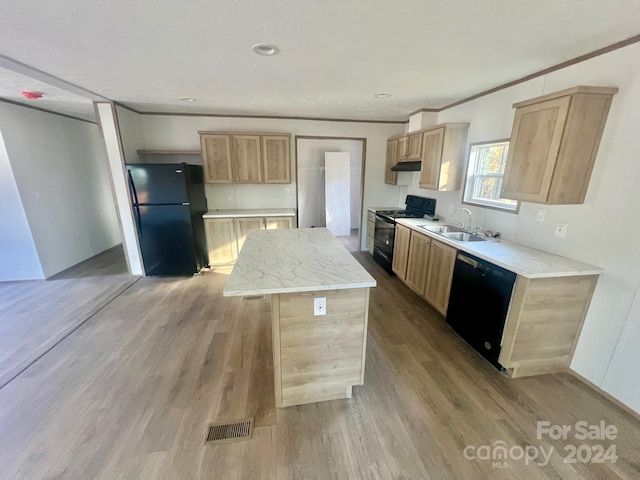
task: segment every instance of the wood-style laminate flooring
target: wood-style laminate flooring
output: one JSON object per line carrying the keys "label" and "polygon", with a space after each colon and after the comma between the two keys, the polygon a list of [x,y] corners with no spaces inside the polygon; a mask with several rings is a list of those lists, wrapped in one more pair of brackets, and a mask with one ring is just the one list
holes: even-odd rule
{"label": "wood-style laminate flooring", "polygon": [[[226,275],[217,271],[193,278],[141,278],[0,391],[0,478],[5,479],[421,479],[481,479],[485,478],[568,479],[640,478],[640,426],[637,420],[567,373],[512,380],[500,374],[453,334],[441,317],[396,278],[388,276],[365,254],[355,255],[380,283],[371,292],[371,299],[365,385],[354,388],[353,398],[275,410],[269,302],[221,297]],[[618,459],[614,464],[566,464],[564,448],[575,440],[536,439],[536,423],[540,419],[556,424],[572,424],[579,420],[616,425],[619,433],[615,442],[591,441],[586,444],[616,444]],[[500,439],[510,446],[540,445],[556,449],[545,468],[509,459],[507,468],[493,468],[490,460],[466,460],[462,452],[467,445],[491,445]],[[220,445],[204,445],[204,436],[208,422],[243,418],[252,415],[256,425],[252,440]]]}
{"label": "wood-style laminate flooring", "polygon": [[68,334],[80,324],[129,286],[136,279],[129,275],[122,246],[118,245],[47,280],[8,282],[0,282],[0,387],[4,385]]}

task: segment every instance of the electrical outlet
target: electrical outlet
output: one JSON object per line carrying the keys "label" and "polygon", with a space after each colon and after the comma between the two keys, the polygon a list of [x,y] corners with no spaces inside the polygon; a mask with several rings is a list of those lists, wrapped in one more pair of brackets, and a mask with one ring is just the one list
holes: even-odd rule
{"label": "electrical outlet", "polygon": [[315,316],[319,316],[326,315],[326,297],[317,297],[319,298],[314,298],[314,314]]}
{"label": "electrical outlet", "polygon": [[290,189],[288,186],[286,189],[286,194],[289,195],[290,193]]}
{"label": "electrical outlet", "polygon": [[543,222],[545,218],[546,214],[546,210],[541,208],[537,210],[536,221],[539,222]]}
{"label": "electrical outlet", "polygon": [[227,194],[227,202],[231,202],[233,201],[233,197],[230,193],[228,196]]}
{"label": "electrical outlet", "polygon": [[565,238],[566,236],[567,231],[568,227],[568,224],[564,223],[558,223],[555,228],[555,235],[556,237]]}

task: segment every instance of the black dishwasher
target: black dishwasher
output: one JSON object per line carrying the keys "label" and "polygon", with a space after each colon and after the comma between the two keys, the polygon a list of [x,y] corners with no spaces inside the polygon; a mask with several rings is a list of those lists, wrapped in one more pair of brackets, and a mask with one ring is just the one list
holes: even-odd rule
{"label": "black dishwasher", "polygon": [[514,285],[516,278],[516,274],[486,261],[466,253],[458,253],[455,265],[446,320],[459,335],[463,339],[496,367],[502,369],[498,361],[505,322]]}

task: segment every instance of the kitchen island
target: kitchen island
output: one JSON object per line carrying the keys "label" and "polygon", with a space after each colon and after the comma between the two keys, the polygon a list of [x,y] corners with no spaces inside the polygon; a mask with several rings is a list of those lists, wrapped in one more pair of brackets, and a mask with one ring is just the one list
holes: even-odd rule
{"label": "kitchen island", "polygon": [[275,395],[276,407],[282,407],[350,397],[353,385],[363,385],[370,289],[377,284],[373,278],[326,228],[310,229],[260,230],[249,233],[223,292],[224,296],[271,297]]}

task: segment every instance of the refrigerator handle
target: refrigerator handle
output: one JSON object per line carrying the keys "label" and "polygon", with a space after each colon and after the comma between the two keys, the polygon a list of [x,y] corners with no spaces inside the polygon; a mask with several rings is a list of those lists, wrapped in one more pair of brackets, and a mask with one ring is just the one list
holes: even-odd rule
{"label": "refrigerator handle", "polygon": [[131,190],[133,194],[134,202],[137,206],[138,202],[137,194],[134,182],[130,170],[127,170],[128,172],[129,181]]}
{"label": "refrigerator handle", "polygon": [[137,203],[134,205],[135,210],[136,224],[138,232],[139,237],[142,238],[143,234],[141,222],[140,208]]}

